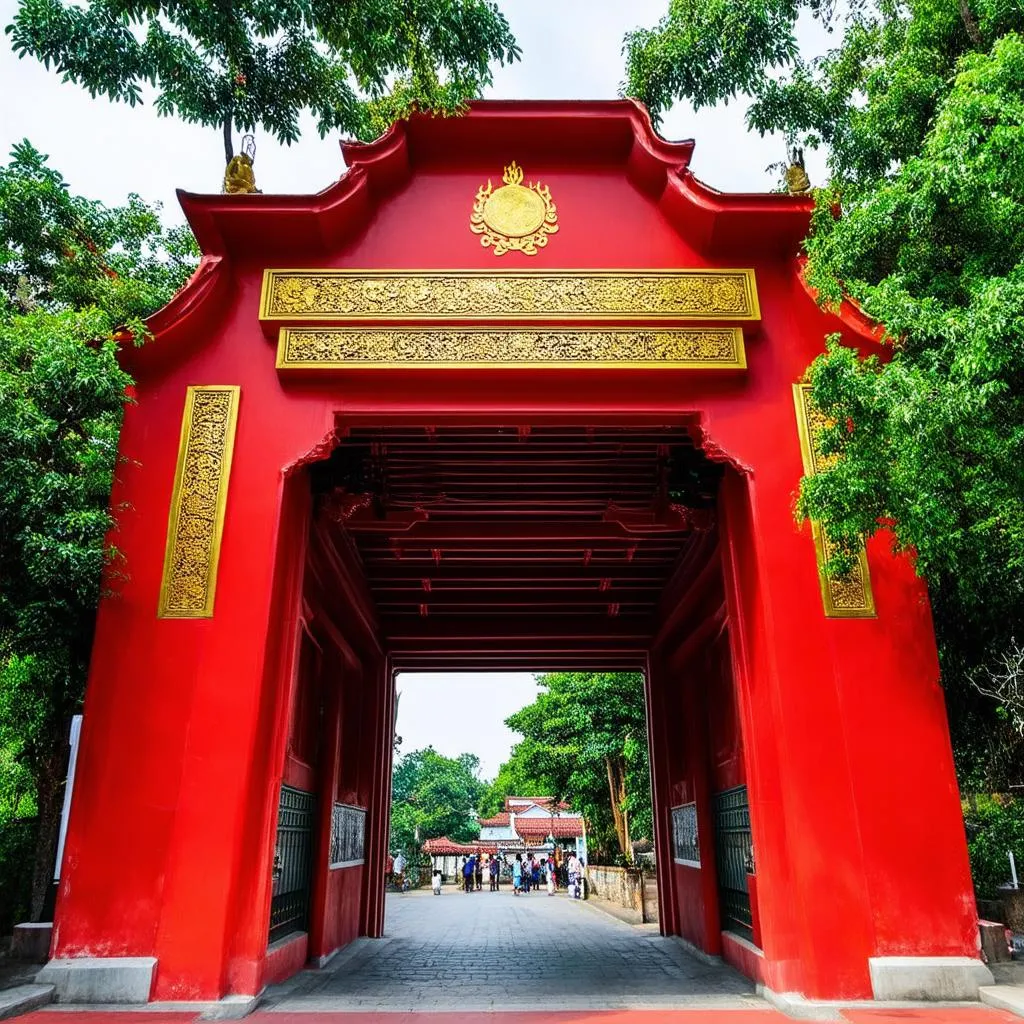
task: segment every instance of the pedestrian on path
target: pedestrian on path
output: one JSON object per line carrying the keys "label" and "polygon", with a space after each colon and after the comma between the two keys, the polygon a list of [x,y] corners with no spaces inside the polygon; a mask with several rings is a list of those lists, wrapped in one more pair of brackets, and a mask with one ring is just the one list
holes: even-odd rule
{"label": "pedestrian on path", "polygon": [[500,866],[496,855],[492,855],[489,862],[489,871],[490,891],[494,892],[499,890],[499,880]]}
{"label": "pedestrian on path", "polygon": [[482,889],[483,863],[482,856],[478,850],[475,856],[474,876],[475,880],[475,887],[477,891],[481,891]]}
{"label": "pedestrian on path", "polygon": [[399,891],[404,891],[404,874],[406,867],[406,861],[403,853],[400,851],[394,860],[393,865],[393,878],[395,886]]}
{"label": "pedestrian on path", "polygon": [[571,898],[578,898],[577,894],[579,887],[580,873],[580,863],[575,853],[572,853],[567,863],[568,877],[568,893]]}
{"label": "pedestrian on path", "polygon": [[441,894],[442,880],[442,875],[439,868],[435,868],[432,877],[432,884],[433,892],[436,896]]}
{"label": "pedestrian on path", "polygon": [[521,855],[517,853],[513,865],[513,879],[514,895],[519,895],[521,891],[523,876],[523,868]]}
{"label": "pedestrian on path", "polygon": [[545,865],[546,871],[546,878],[547,892],[549,896],[555,896],[555,867],[553,861],[549,859]]}

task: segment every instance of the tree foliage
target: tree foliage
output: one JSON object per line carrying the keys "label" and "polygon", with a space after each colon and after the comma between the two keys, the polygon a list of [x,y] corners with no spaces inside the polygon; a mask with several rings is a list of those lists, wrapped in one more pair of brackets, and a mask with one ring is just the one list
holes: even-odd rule
{"label": "tree foliage", "polygon": [[556,781],[544,774],[542,768],[546,763],[545,754],[537,742],[526,737],[513,747],[507,760],[501,764],[495,778],[486,785],[480,800],[479,813],[481,818],[490,818],[503,811],[505,798],[512,795],[529,796],[542,796],[554,794],[558,787]]}
{"label": "tree foliage", "polygon": [[965,820],[974,886],[978,898],[995,900],[999,895],[999,887],[1011,883],[1009,853],[1013,852],[1017,865],[1024,865],[1024,802],[1004,797],[999,799],[981,798],[965,812]]}
{"label": "tree foliage", "polygon": [[142,102],[144,86],[155,87],[157,112],[224,131],[226,160],[233,156],[232,127],[248,131],[262,128],[284,144],[298,141],[300,112],[311,110],[321,137],[337,129],[363,139],[372,138],[415,107],[444,111],[455,109],[490,82],[490,63],[518,60],[519,51],[503,16],[491,0],[411,0],[399,6],[387,0],[351,0],[339,4],[316,0],[231,0],[219,3],[150,3],[91,0],[80,5],[59,0],[22,0],[8,32],[19,56],[33,55],[94,95],[135,105]]}
{"label": "tree foliage", "polygon": [[117,335],[124,326],[144,338],[141,317],[162,305],[189,274],[196,260],[190,234],[162,229],[157,212],[133,195],[124,207],[110,208],[74,195],[45,159],[26,142],[15,147],[10,164],[0,169],[0,786],[0,814],[22,815],[29,803],[37,806],[40,822],[33,901],[37,914],[52,866],[70,718],[80,707],[91,646],[94,616],[104,572],[111,578],[118,571],[117,549],[105,541],[113,522],[108,505],[122,411],[131,380],[116,361]]}
{"label": "tree foliage", "polygon": [[549,795],[565,800],[583,814],[588,826],[588,837],[600,851],[631,856],[631,840],[653,837],[643,676],[637,673],[550,673],[537,678],[541,691],[533,703],[506,719],[506,725],[524,735],[492,786],[489,807],[497,803],[498,789],[511,782],[519,793]]}
{"label": "tree foliage", "polygon": [[430,747],[408,753],[398,761],[393,769],[390,849],[402,849],[410,856],[416,857],[423,842],[431,838],[446,836],[456,842],[468,843],[480,836],[475,814],[484,787],[479,778],[479,760],[475,755],[464,753],[453,759],[440,754]]}
{"label": "tree foliage", "polygon": [[[758,132],[782,132],[793,145],[827,148],[830,181],[817,191],[805,273],[824,305],[834,306],[847,295],[887,329],[883,356],[869,358],[832,340],[808,371],[815,401],[833,421],[822,446],[835,457],[829,469],[803,481],[797,512],[823,522],[838,548],[831,570],[842,573],[859,542],[883,526],[892,529],[899,547],[910,550],[931,589],[961,777],[993,788],[1018,781],[1023,750],[968,681],[984,664],[999,665],[1024,619],[1024,6],[1014,0],[854,0],[838,13],[810,0],[671,0],[668,16],[654,29],[627,36],[627,90],[647,101],[657,116],[678,97],[702,106],[748,94],[747,123]],[[838,43],[821,59],[806,59],[796,44],[796,18],[807,11],[828,21]]]}

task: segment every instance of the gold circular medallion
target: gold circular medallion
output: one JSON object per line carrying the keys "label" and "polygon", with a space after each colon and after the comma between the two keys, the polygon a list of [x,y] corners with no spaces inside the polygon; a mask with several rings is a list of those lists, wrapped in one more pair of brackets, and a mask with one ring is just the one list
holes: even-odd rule
{"label": "gold circular medallion", "polygon": [[486,200],[483,209],[483,218],[488,227],[497,232],[512,237],[520,238],[535,233],[543,224],[547,211],[544,201],[536,192],[518,185],[509,185],[499,189]]}
{"label": "gold circular medallion", "polygon": [[524,171],[514,161],[504,170],[502,186],[494,189],[490,181],[478,190],[471,219],[471,230],[481,236],[481,245],[492,248],[498,257],[511,249],[535,256],[538,249],[546,246],[549,235],[558,231],[557,211],[547,187],[533,182],[523,185]]}

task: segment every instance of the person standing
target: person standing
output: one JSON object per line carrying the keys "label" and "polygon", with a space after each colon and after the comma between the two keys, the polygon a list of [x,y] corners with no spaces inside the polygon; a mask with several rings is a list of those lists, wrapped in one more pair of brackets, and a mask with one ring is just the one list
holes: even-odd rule
{"label": "person standing", "polygon": [[463,873],[464,883],[464,892],[469,893],[473,891],[474,876],[475,864],[474,859],[471,855],[468,860],[464,859]]}
{"label": "person standing", "polygon": [[478,850],[475,856],[475,871],[474,869],[475,885],[476,891],[482,891],[483,862],[482,855],[479,850]]}
{"label": "person standing", "polygon": [[545,867],[547,892],[549,896],[555,896],[555,866],[553,860],[549,858],[546,863]]}
{"label": "person standing", "polygon": [[403,851],[399,852],[393,863],[393,876],[394,884],[398,891],[403,891],[404,875],[406,867],[406,862]]}
{"label": "person standing", "polygon": [[570,856],[567,864],[568,874],[568,889],[570,898],[577,898],[577,894],[579,886],[579,877],[580,863],[574,851]]}
{"label": "person standing", "polygon": [[514,895],[519,895],[522,887],[523,871],[522,859],[521,854],[516,853],[512,873],[513,881]]}
{"label": "person standing", "polygon": [[496,855],[492,855],[489,864],[489,871],[490,891],[494,892],[499,890],[499,863]]}
{"label": "person standing", "polygon": [[535,854],[531,859],[531,882],[532,886],[535,890],[539,888],[540,882],[540,865]]}

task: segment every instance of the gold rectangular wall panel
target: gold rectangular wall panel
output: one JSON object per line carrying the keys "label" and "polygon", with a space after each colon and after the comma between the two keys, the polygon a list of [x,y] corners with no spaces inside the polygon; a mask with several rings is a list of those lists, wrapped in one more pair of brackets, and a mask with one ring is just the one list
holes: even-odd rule
{"label": "gold rectangular wall panel", "polygon": [[422,321],[426,320],[509,321],[564,319],[658,321],[707,320],[751,321],[761,318],[753,269],[712,269],[706,270],[513,271],[293,270],[265,270],[259,317],[265,321]]}
{"label": "gold rectangular wall panel", "polygon": [[486,328],[373,328],[299,327],[280,329],[277,359],[278,369],[416,369],[525,368],[531,367],[564,368],[746,369],[742,329],[738,328],[612,329],[542,329],[494,330]]}
{"label": "gold rectangular wall panel", "polygon": [[[828,576],[823,567],[833,553],[827,534],[818,523],[812,521],[812,530],[824,608],[827,617],[876,617],[876,612],[865,548],[861,545],[853,570],[845,577]],[[827,457],[822,454],[818,445],[818,435],[826,423],[825,417],[813,403],[810,384],[799,383],[792,385],[805,475],[812,476],[827,467]]]}
{"label": "gold rectangular wall panel", "polygon": [[159,599],[158,618],[203,618],[212,617],[218,566],[240,393],[239,386],[188,386],[183,415],[178,459],[170,508],[163,574]]}

